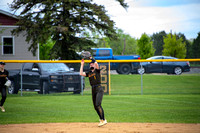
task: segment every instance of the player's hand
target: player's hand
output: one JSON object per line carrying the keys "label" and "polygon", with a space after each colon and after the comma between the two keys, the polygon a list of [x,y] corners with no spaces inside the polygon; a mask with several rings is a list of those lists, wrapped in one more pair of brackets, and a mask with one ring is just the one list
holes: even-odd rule
{"label": "player's hand", "polygon": [[82,59],[81,64],[82,65],[84,65],[84,59]]}

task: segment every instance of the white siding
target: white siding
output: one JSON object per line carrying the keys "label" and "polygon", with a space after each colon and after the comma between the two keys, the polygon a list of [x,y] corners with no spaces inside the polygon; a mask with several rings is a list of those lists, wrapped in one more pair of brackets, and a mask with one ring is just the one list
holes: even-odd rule
{"label": "white siding", "polygon": [[[33,56],[32,52],[28,51],[28,47],[30,46],[25,40],[26,38],[24,33],[19,35],[20,36],[13,36],[11,33],[11,31],[15,28],[17,27],[15,26],[0,26],[0,42],[1,40],[0,44],[2,44],[2,37],[5,36],[10,36],[14,37],[14,54],[12,55],[3,55],[2,52],[2,45],[0,45],[0,60],[37,60],[39,59],[38,54],[37,52],[36,55],[37,56]],[[5,67],[7,69],[19,69],[21,66],[21,64],[19,63],[7,63]]]}

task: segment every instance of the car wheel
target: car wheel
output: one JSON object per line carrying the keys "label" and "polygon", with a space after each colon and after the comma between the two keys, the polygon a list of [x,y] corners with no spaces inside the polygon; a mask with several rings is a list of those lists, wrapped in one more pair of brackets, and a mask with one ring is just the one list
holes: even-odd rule
{"label": "car wheel", "polygon": [[144,74],[145,72],[145,68],[143,67],[141,67],[137,69],[137,73],[140,74]]}
{"label": "car wheel", "polygon": [[178,75],[182,74],[182,68],[180,67],[175,67],[174,70],[174,74]]}
{"label": "car wheel", "polygon": [[128,64],[122,64],[120,67],[120,72],[119,70],[120,74],[129,74],[131,71],[131,66]]}
{"label": "car wheel", "polygon": [[119,74],[121,74],[120,70],[118,69],[115,71]]}
{"label": "car wheel", "polygon": [[11,94],[17,94],[18,93],[18,89],[14,87],[16,86],[15,85],[14,81],[11,81],[11,86],[8,87],[8,93]]}

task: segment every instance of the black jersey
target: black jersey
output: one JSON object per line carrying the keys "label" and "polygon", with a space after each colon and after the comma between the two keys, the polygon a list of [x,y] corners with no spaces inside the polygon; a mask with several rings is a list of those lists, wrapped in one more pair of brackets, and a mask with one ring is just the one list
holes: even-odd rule
{"label": "black jersey", "polygon": [[0,85],[4,85],[6,83],[8,75],[9,74],[7,70],[4,69],[4,72],[1,72],[0,70]]}
{"label": "black jersey", "polygon": [[90,71],[86,73],[86,77],[89,77],[90,84],[91,86],[101,84],[101,80],[100,69],[95,69],[94,72]]}

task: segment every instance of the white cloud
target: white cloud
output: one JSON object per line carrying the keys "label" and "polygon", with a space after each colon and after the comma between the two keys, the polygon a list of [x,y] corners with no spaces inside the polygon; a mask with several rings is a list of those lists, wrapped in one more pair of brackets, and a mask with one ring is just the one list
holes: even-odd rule
{"label": "white cloud", "polygon": [[188,4],[162,7],[136,6],[135,7],[134,3],[129,5],[129,7],[127,11],[122,7],[117,4],[113,6],[109,5],[109,6],[104,5],[108,11],[108,13],[115,22],[117,27],[122,29],[127,33],[134,37],[139,38],[143,32],[144,33],[151,34],[164,30],[168,33],[171,29],[174,34],[174,32],[178,33],[180,32],[184,34],[188,39],[191,38],[196,38],[197,34],[200,30],[200,14],[199,16],[200,8],[200,4]]}
{"label": "white cloud", "polygon": [[[129,34],[134,37],[139,38],[143,32],[151,35],[156,32],[160,32],[160,31],[164,30],[168,33],[171,29],[174,32],[178,33],[180,32],[184,34],[187,38],[188,39],[197,37],[197,33],[200,32],[200,14],[199,16],[200,10],[200,3],[196,0],[192,0],[176,1],[174,4],[173,2],[169,0],[163,1],[158,0],[154,0],[149,3],[149,0],[130,0],[128,1],[129,7],[127,11],[114,0],[94,0],[94,2],[103,5],[105,5],[105,9],[108,10],[108,13],[111,17],[116,23],[116,26],[121,29],[125,31],[124,32]],[[0,7],[0,9],[2,9],[6,11],[9,11],[7,4],[7,3],[11,4],[13,0],[1,0]],[[189,4],[190,2],[192,3],[197,2],[194,4]],[[160,7],[159,4],[163,4]],[[179,4],[176,3],[178,2]],[[183,3],[185,4],[180,4]],[[162,6],[165,5],[167,6]]]}

